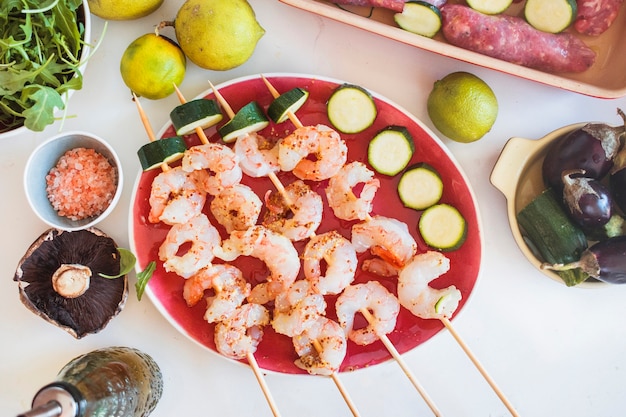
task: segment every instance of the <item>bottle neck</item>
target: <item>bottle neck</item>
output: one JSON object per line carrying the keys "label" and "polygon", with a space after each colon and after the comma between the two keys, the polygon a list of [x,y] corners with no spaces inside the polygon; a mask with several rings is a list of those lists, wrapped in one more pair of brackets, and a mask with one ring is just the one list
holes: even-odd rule
{"label": "bottle neck", "polygon": [[32,403],[32,409],[28,412],[17,417],[82,417],[84,413],[85,401],[79,391],[73,385],[63,382],[55,382],[45,386],[37,392]]}

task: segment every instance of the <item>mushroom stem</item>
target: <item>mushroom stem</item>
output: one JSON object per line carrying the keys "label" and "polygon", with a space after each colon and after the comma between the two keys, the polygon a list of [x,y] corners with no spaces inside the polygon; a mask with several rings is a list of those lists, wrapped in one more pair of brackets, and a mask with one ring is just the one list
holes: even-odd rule
{"label": "mushroom stem", "polygon": [[90,268],[86,266],[78,264],[62,264],[55,272],[52,277],[52,285],[54,290],[60,295],[67,298],[75,298],[80,296],[89,288],[90,282],[90,278],[92,274]]}

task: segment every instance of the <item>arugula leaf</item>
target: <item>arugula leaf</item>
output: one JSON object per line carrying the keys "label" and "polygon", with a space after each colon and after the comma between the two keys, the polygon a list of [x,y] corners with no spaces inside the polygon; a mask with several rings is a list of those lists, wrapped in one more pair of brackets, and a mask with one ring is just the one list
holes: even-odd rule
{"label": "arugula leaf", "polygon": [[120,256],[120,272],[116,275],[108,275],[100,273],[99,274],[101,277],[106,278],[113,279],[121,277],[129,273],[134,267],[136,263],[136,258],[134,254],[130,251],[126,249],[122,248],[116,248]]}
{"label": "arugula leaf", "polygon": [[42,131],[46,126],[54,121],[54,108],[64,109],[64,103],[59,93],[51,87],[36,85],[30,86],[22,90],[28,94],[30,99],[33,103],[31,107],[27,109],[22,113],[25,118],[25,125],[30,129],[36,131]]}
{"label": "arugula leaf", "polygon": [[144,292],[148,282],[151,278],[156,268],[156,261],[151,261],[143,271],[137,274],[137,281],[135,287],[137,293],[137,297],[138,301],[141,301],[142,296]]}

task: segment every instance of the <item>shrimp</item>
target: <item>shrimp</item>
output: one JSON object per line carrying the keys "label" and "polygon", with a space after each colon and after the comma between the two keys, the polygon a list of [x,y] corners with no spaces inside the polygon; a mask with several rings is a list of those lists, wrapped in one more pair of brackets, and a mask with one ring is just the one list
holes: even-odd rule
{"label": "shrimp", "polygon": [[[336,231],[335,230],[312,237],[306,245],[303,254],[303,267],[305,278],[310,281],[314,289],[322,295],[339,293],[354,280],[358,262],[355,249],[351,242]],[[326,267],[325,275],[322,275],[322,261],[325,261]]]}
{"label": "shrimp", "polygon": [[190,173],[186,172],[179,166],[162,172],[157,175],[152,182],[149,200],[150,208],[148,219],[151,223],[157,223],[161,221],[167,224],[171,225],[179,223],[184,223],[202,211],[206,200],[206,193],[201,189],[201,185],[209,175],[204,172]]}
{"label": "shrimp", "polygon": [[281,193],[273,192],[268,192],[265,198],[267,211],[262,224],[273,231],[284,235],[293,241],[299,241],[307,238],[313,235],[321,223],[323,214],[323,202],[321,196],[301,180],[297,180],[285,187],[285,192],[292,204],[291,207],[287,204]]}
{"label": "shrimp", "polygon": [[252,133],[240,137],[236,140],[233,150],[238,157],[240,166],[243,172],[247,175],[255,178],[268,176],[269,174],[278,172],[280,169],[278,162],[278,145],[270,146],[270,141],[264,138],[260,135],[256,133]]}
{"label": "shrimp", "polygon": [[[319,181],[333,177],[345,163],[347,159],[347,146],[344,141],[336,131],[327,126],[319,124],[315,126],[306,126],[298,128],[292,133],[280,141],[278,145],[278,161],[282,171],[292,171],[299,179]],[[310,155],[314,155],[314,160],[306,158]]]}
{"label": "shrimp", "polygon": [[204,291],[211,288],[215,291],[215,295],[207,298],[207,308],[204,317],[207,322],[211,323],[225,320],[239,307],[250,293],[251,287],[249,283],[245,280],[241,271],[237,267],[227,264],[218,264],[205,267],[185,281],[183,289],[183,296],[188,306],[192,307],[200,301],[204,294]]}
{"label": "shrimp", "polygon": [[254,353],[263,336],[263,326],[269,324],[270,318],[268,310],[263,305],[248,303],[237,308],[232,315],[225,320],[217,323],[215,329],[214,337],[216,348],[221,354],[229,358],[237,360],[243,359],[250,353]]}
{"label": "shrimp", "polygon": [[446,273],[450,267],[450,261],[445,255],[436,251],[430,251],[416,255],[400,272],[398,282],[398,296],[400,303],[418,317],[426,319],[438,319],[450,317],[455,311],[462,296],[460,291],[453,285],[443,289],[435,289],[429,286],[430,282]]}
{"label": "shrimp", "polygon": [[[176,273],[184,278],[189,278],[203,268],[211,264],[214,257],[214,250],[219,247],[221,240],[219,233],[215,227],[211,224],[207,216],[201,213],[184,223],[180,224],[175,224],[168,232],[164,241],[160,246],[158,255],[166,271]],[[180,247],[187,242],[191,242],[191,247],[183,254],[179,254]]]}
{"label": "shrimp", "polygon": [[235,230],[244,230],[256,224],[262,208],[262,201],[251,188],[243,184],[236,184],[226,188],[214,197],[210,204],[210,209],[215,218],[226,230],[229,234]]}
{"label": "shrimp", "polygon": [[298,280],[288,290],[278,294],[274,301],[275,305],[272,323],[272,326],[276,332],[292,337],[304,332],[316,322],[317,318],[324,314],[326,307],[326,302],[321,294],[313,292],[310,282],[305,280]]}
{"label": "shrimp", "polygon": [[298,276],[300,269],[300,259],[297,251],[289,239],[260,225],[255,225],[244,231],[234,231],[223,243],[222,248],[217,248],[215,252],[216,256],[225,261],[231,261],[240,256],[251,256],[259,259],[264,262],[268,269],[267,285],[262,287],[266,291],[268,299],[273,299],[277,295],[291,286]]}
{"label": "shrimp", "polygon": [[[349,339],[360,345],[368,345],[378,340],[380,336],[391,332],[395,328],[397,316],[401,307],[398,299],[377,281],[370,281],[363,284],[358,284],[347,287],[337,300],[336,305],[337,316],[340,324],[344,329]],[[372,313],[373,320],[364,328],[354,329],[354,320],[356,312],[364,308]]]}
{"label": "shrimp", "polygon": [[[365,164],[355,161],[343,166],[335,176],[331,177],[325,190],[329,205],[337,218],[345,220],[363,220],[367,218],[372,210],[374,197],[380,185],[380,181],[374,177],[374,172],[368,169]],[[359,184],[363,184],[362,190],[357,198],[353,190]]]}
{"label": "shrimp", "polygon": [[207,176],[203,184],[205,191],[212,195],[217,195],[223,189],[234,185],[240,182],[242,178],[242,171],[239,165],[239,159],[235,153],[228,146],[216,143],[205,144],[194,146],[186,151],[182,159],[182,169],[188,172],[203,170],[208,170],[212,174]]}
{"label": "shrimp", "polygon": [[[311,374],[318,375],[330,375],[338,371],[345,357],[347,349],[347,344],[345,334],[340,325],[334,321],[323,316],[319,316],[316,321],[307,331],[292,338],[295,349],[299,357],[295,362],[295,365]],[[320,349],[319,352],[314,344],[318,344]]]}
{"label": "shrimp", "polygon": [[416,241],[410,233],[407,225],[399,220],[382,216],[375,216],[370,220],[355,224],[352,228],[352,243],[357,251],[360,253],[370,249],[373,254],[381,258],[393,266],[400,268],[416,253],[417,249]]}

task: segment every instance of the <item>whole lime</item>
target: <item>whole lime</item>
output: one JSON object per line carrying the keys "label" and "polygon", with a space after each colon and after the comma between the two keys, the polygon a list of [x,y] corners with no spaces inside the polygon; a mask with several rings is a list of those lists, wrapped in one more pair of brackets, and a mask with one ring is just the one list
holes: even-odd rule
{"label": "whole lime", "polygon": [[164,0],[88,0],[90,12],[99,17],[106,20],[131,20],[146,16],[155,11],[161,6]]}
{"label": "whole lime", "polygon": [[258,42],[265,32],[256,19],[255,12],[246,0],[187,0],[181,7],[177,13],[174,23],[176,38],[186,56],[194,63],[200,67],[212,70],[228,70],[243,64],[250,58],[254,51]]}
{"label": "whole lime", "polygon": [[183,81],[186,71],[186,57],[177,43],[165,36],[154,33],[149,33],[139,37],[128,46],[123,54],[120,64],[120,70],[123,81],[136,95],[155,100],[166,97],[173,93],[175,89],[174,85],[179,85]]}
{"label": "whole lime", "polygon": [[481,138],[490,131],[498,116],[498,104],[496,96],[490,87],[481,78],[466,72],[454,72],[435,82],[427,101],[427,109],[430,119],[439,131],[452,140],[465,143],[473,142]]}

